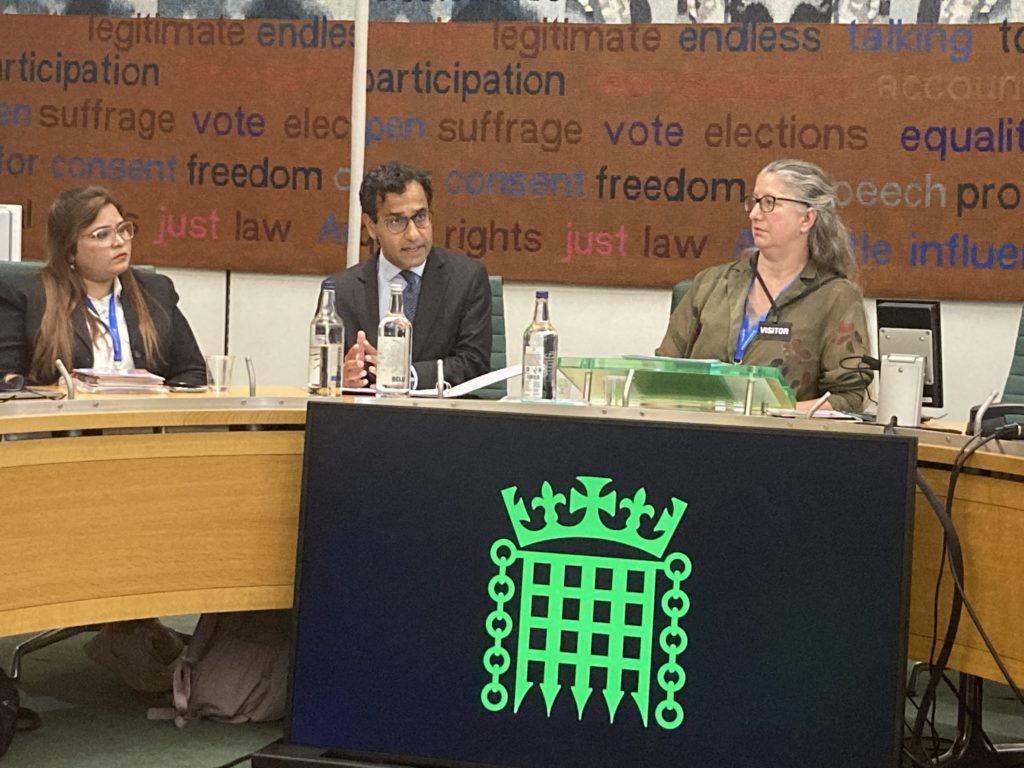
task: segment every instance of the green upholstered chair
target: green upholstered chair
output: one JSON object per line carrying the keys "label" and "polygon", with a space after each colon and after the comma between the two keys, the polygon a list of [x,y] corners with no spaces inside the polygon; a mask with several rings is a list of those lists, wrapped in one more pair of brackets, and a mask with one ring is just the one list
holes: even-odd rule
{"label": "green upholstered chair", "polygon": [[[504,303],[503,290],[503,278],[499,276],[489,276],[492,301],[491,319],[492,323],[492,339],[491,370],[499,370],[507,365]],[[503,381],[478,390],[475,394],[482,399],[497,400],[507,395],[507,383]]]}
{"label": "green upholstered chair", "polygon": [[6,277],[40,269],[45,263],[41,261],[0,261],[0,279]]}
{"label": "green upholstered chair", "polygon": [[1013,358],[1002,396],[1001,403],[1024,403],[1024,312],[1022,312]]}
{"label": "green upholstered chair", "polygon": [[670,314],[674,311],[685,295],[692,286],[693,282],[692,280],[682,280],[673,286],[671,299]]}
{"label": "green upholstered chair", "polygon": [[[36,260],[31,261],[0,261],[0,279],[6,277],[38,270],[44,266],[45,262]],[[133,268],[148,272],[156,272],[155,266],[147,265],[138,265],[133,264]]]}

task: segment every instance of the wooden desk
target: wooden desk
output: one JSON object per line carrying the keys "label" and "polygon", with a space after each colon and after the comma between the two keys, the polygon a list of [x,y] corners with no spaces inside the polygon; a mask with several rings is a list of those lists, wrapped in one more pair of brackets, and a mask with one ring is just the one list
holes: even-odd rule
{"label": "wooden desk", "polygon": [[[4,504],[4,553],[0,564],[0,636],[66,626],[157,615],[288,607],[292,600],[305,416],[305,398],[263,397],[253,400],[233,394],[215,398],[187,394],[162,400],[101,400],[50,405],[46,412],[28,413],[22,405],[6,404],[0,412],[0,437],[21,433],[46,434],[46,438],[0,442],[0,487]],[[967,466],[987,473],[961,475],[954,515],[964,548],[968,594],[1015,678],[1024,680],[1024,579],[1019,572],[1024,562],[1024,454],[1013,444],[1014,456],[988,451],[976,455]],[[932,597],[940,553],[941,531],[922,495],[917,493],[909,640],[909,657],[927,660],[932,635]],[[919,456],[925,476],[943,499],[949,470],[964,437],[921,434]],[[951,667],[998,681],[1002,677],[965,613],[951,661]],[[49,438],[53,430],[106,430],[107,434]],[[952,582],[946,574],[942,606],[947,605]],[[945,627],[945,608],[940,609],[939,626]]]}
{"label": "wooden desk", "polygon": [[[975,454],[958,480],[952,517],[960,538],[965,562],[965,592],[1015,681],[1024,680],[1024,503],[1024,460],[1017,443],[1003,446],[1015,455],[985,451]],[[934,589],[942,550],[942,530],[921,491],[917,491],[908,652],[911,659],[928,660],[932,641]],[[965,609],[949,663],[951,668],[993,680],[1004,680]],[[949,472],[959,447],[920,442],[918,451],[919,467],[940,500],[945,501]],[[952,583],[948,567],[943,580],[938,618],[939,644],[946,626]]]}
{"label": "wooden desk", "polygon": [[[0,635],[131,618],[211,611],[288,607],[292,601],[306,399],[209,397],[186,395],[180,400],[97,400],[47,404],[39,409],[7,402],[0,415],[0,486],[3,502],[4,555],[0,563]],[[83,436],[51,436],[56,431],[85,431]]]}

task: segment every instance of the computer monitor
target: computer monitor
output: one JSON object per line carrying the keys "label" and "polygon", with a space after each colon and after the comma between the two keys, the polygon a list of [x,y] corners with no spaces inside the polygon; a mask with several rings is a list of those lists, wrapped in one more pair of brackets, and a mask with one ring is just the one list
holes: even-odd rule
{"label": "computer monitor", "polygon": [[[940,305],[939,301],[899,300],[878,299],[876,303],[876,315],[878,331],[878,348],[879,358],[884,360],[886,355],[920,356],[924,358],[924,377],[921,401],[922,406],[939,408],[943,406],[943,378]],[[880,381],[880,387],[886,387],[886,382]]]}
{"label": "computer monitor", "polygon": [[896,768],[902,740],[914,440],[906,436],[733,424],[688,424],[678,415],[626,418],[581,415],[584,409],[364,400],[358,403],[310,402],[307,420],[295,601],[296,625],[286,740],[255,755],[253,768],[406,765],[589,768],[596,766],[671,768],[814,766]]}
{"label": "computer monitor", "polygon": [[12,204],[0,204],[0,261],[20,261],[22,246],[22,206]]}

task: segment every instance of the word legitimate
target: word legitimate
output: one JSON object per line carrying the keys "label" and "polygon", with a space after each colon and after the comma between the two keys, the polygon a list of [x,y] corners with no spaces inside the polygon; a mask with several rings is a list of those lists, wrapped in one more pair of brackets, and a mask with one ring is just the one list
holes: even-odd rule
{"label": "word legitimate", "polygon": [[659,49],[661,42],[661,34],[658,27],[614,24],[594,25],[571,25],[556,20],[545,24],[507,24],[497,23],[493,25],[492,48],[497,51],[517,52],[521,58],[535,59],[541,52],[556,51],[591,53],[613,53],[632,52],[653,53]]}

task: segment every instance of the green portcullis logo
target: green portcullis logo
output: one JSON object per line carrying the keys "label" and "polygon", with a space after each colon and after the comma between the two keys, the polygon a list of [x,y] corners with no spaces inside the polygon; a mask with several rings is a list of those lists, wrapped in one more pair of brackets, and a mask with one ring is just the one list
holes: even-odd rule
{"label": "green portcullis logo", "polygon": [[[617,495],[608,477],[578,476],[568,498],[544,481],[537,496],[525,502],[514,485],[500,491],[516,540],[502,538],[492,543],[490,555],[499,572],[488,583],[488,593],[495,605],[484,623],[492,643],[482,657],[490,680],[481,691],[481,704],[492,713],[502,711],[509,705],[511,681],[506,676],[514,665],[513,713],[518,713],[532,688],[549,714],[563,687],[569,687],[580,720],[588,706],[603,698],[611,724],[627,692],[646,727],[649,721],[652,673],[657,660],[655,722],[666,731],[680,727],[685,716],[678,696],[687,679],[679,660],[689,642],[681,623],[689,609],[689,596],[680,588],[691,572],[689,557],[677,551],[664,555],[688,504],[674,497],[659,513],[648,501],[643,487],[628,495]],[[639,550],[638,559],[528,550],[532,545],[567,539],[588,539],[611,542]],[[654,646],[656,606],[666,619]],[[518,588],[520,598],[517,622],[509,612]],[[513,576],[521,575],[518,587]]]}

